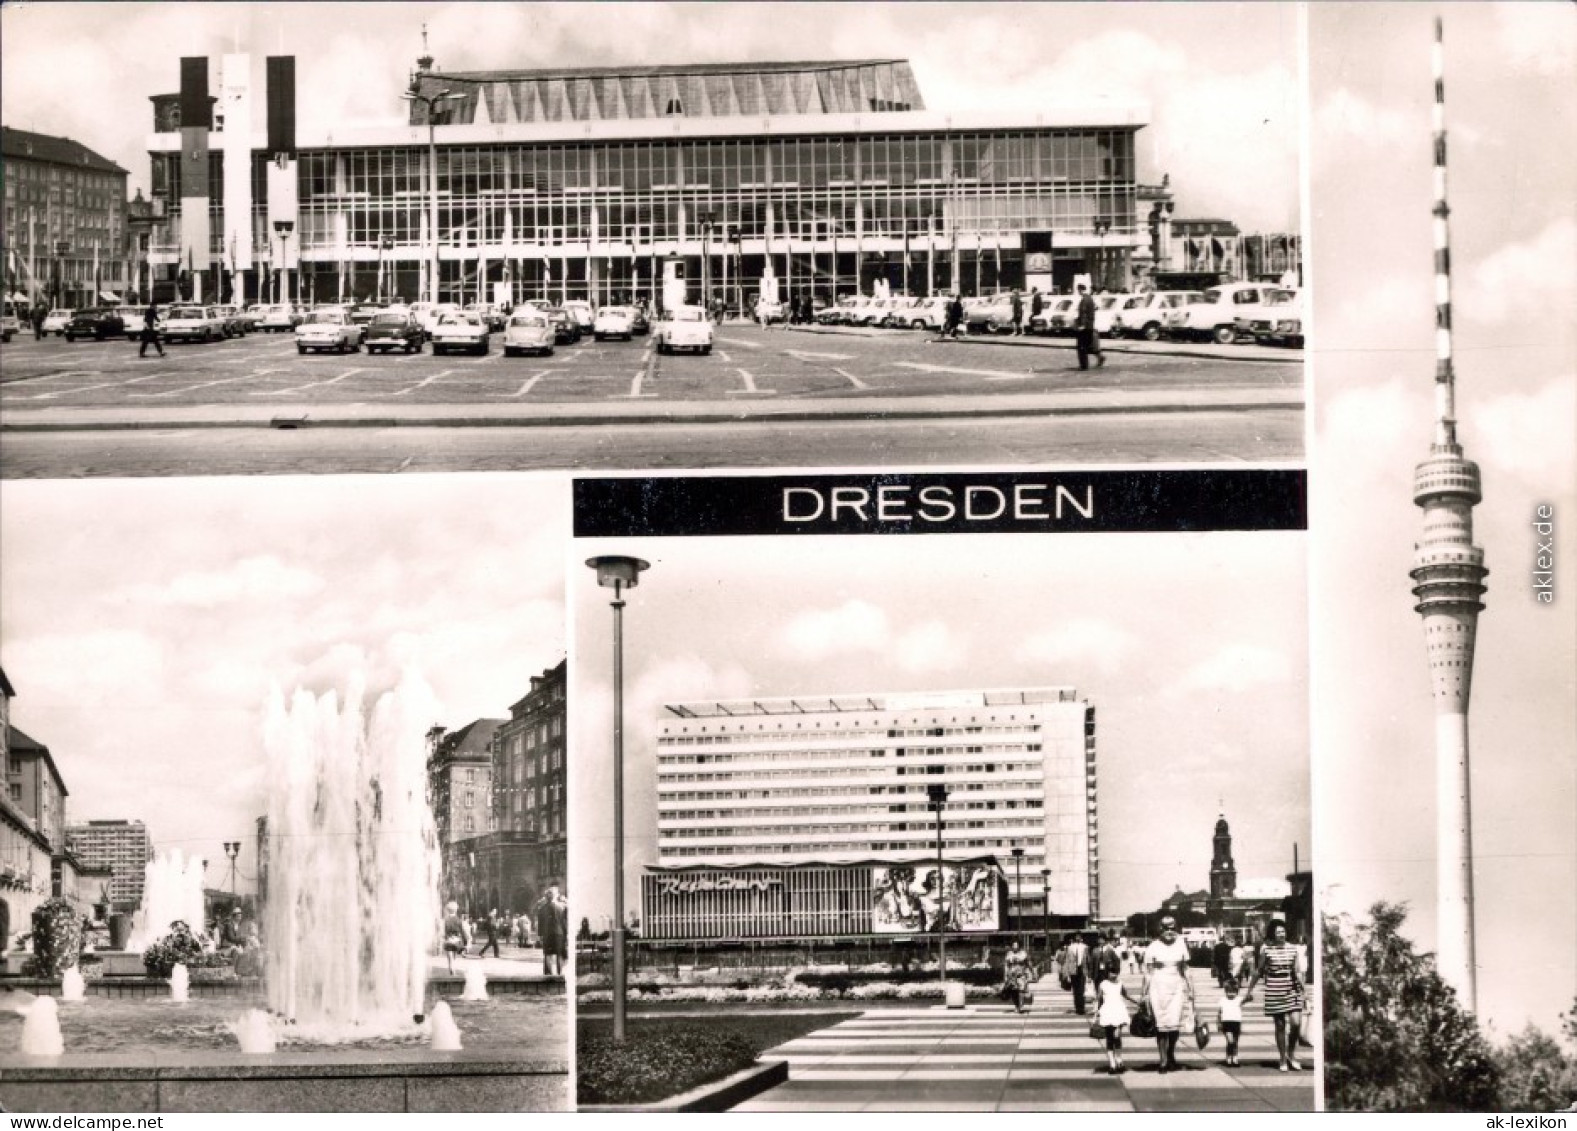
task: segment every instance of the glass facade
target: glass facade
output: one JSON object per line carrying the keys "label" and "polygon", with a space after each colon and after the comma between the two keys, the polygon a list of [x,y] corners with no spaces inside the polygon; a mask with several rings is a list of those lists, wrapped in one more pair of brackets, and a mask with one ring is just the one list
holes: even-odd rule
{"label": "glass facade", "polygon": [[[1050,231],[1061,278],[1145,241],[1136,203],[1134,127],[902,132],[585,143],[442,144],[436,148],[440,301],[492,298],[496,284],[507,283],[515,299],[585,297],[598,302],[657,296],[664,256],[686,258],[688,279],[700,280],[705,257],[715,293],[729,302],[747,301],[770,263],[782,290],[829,300],[884,280],[894,290],[918,295],[957,288],[966,295],[1025,285],[1022,233]],[[426,263],[431,259],[428,149],[415,145],[303,150],[297,164],[299,212],[291,250],[301,256],[304,292],[319,301],[373,295],[379,274],[391,270],[392,292],[412,299],[427,290]],[[166,221],[153,233],[152,257],[172,264],[180,242],[179,154],[154,154],[154,191],[170,202]],[[253,155],[254,256],[265,265],[271,256],[264,154]],[[222,200],[210,200],[214,260],[222,261]],[[210,150],[210,184],[222,185],[223,154]]]}

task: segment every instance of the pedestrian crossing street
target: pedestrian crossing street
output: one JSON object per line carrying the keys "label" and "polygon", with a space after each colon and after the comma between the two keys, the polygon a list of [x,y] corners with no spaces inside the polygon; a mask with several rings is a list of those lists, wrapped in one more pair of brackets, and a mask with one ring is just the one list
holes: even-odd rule
{"label": "pedestrian crossing street", "polygon": [[[1258,997],[1245,1008],[1239,1068],[1225,1068],[1224,1038],[1214,1031],[1219,990],[1205,971],[1193,972],[1201,1015],[1212,1024],[1212,1040],[1202,1051],[1187,1032],[1177,1046],[1183,1071],[1158,1074],[1155,1041],[1124,1035],[1125,1074],[1109,1075],[1103,1045],[1087,1036],[1094,998],[1085,1017],[1073,1012],[1071,995],[1046,978],[1037,985],[1035,1001],[1023,1016],[994,999],[953,1011],[939,1005],[878,1009],[770,1050],[760,1059],[788,1061],[790,1080],[738,1106],[743,1111],[1313,1111],[1316,1091],[1311,1048],[1300,1049],[1301,1072],[1279,1072],[1273,1022],[1260,1011]],[[1131,996],[1138,997],[1139,977],[1124,976]]]}

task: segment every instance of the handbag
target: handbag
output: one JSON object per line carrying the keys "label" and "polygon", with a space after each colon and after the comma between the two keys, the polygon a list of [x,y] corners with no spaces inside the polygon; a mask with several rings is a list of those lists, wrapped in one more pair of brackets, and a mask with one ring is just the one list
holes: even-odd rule
{"label": "handbag", "polygon": [[1034,1003],[1034,991],[1033,984],[1025,988],[1021,993],[1021,1000],[1024,1005],[1029,1005]]}
{"label": "handbag", "polygon": [[1091,1039],[1100,1041],[1105,1039],[1105,1027],[1098,1021],[1091,1021],[1088,1031],[1088,1034]]}
{"label": "handbag", "polygon": [[1143,1038],[1153,1037],[1156,1032],[1155,1019],[1147,1000],[1140,1004],[1130,1024],[1130,1030],[1133,1036]]}
{"label": "handbag", "polygon": [[1211,1036],[1210,1027],[1208,1023],[1204,1021],[1200,1021],[1195,1025],[1194,1035],[1198,1049],[1204,1049],[1209,1043]]}
{"label": "handbag", "polygon": [[1059,983],[1062,990],[1067,991],[1071,990],[1072,986],[1072,981],[1068,974],[1059,974]]}

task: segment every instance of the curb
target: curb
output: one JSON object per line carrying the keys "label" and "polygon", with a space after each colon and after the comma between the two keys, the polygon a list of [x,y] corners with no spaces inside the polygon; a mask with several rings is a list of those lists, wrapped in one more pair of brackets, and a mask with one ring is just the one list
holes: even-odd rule
{"label": "curb", "polygon": [[792,411],[769,413],[696,414],[690,413],[620,417],[592,416],[539,417],[477,417],[455,416],[409,418],[373,417],[315,420],[309,416],[253,421],[226,419],[191,420],[152,418],[145,420],[70,422],[0,422],[0,434],[239,429],[293,430],[427,428],[547,428],[645,426],[665,424],[704,425],[752,424],[981,418],[1068,417],[1301,410],[1306,406],[1300,398],[1286,400],[1192,404],[1095,405],[961,408],[957,406],[907,410],[852,409],[845,412]]}
{"label": "curb", "polygon": [[[1102,338],[1102,351],[1145,357],[1159,356],[1240,362],[1260,362],[1274,364],[1303,364],[1303,350],[1288,350],[1285,356],[1246,356],[1240,352],[1188,350],[1173,348],[1134,348],[1136,344],[1123,339]],[[1072,341],[1065,342],[1042,335],[965,334],[953,340],[949,344],[998,345],[1024,348],[1072,351],[1077,348]],[[791,332],[817,334],[829,336],[851,336],[874,338],[896,335],[915,336],[917,331],[858,327],[818,327],[794,326],[784,328]],[[1148,346],[1155,347],[1157,343],[1144,343]],[[918,336],[930,337],[927,332]]]}
{"label": "curb", "polygon": [[724,1112],[761,1093],[789,1081],[788,1061],[761,1062],[712,1084],[705,1085],[660,1102],[646,1105],[577,1105],[576,1111],[586,1113],[685,1112]]}

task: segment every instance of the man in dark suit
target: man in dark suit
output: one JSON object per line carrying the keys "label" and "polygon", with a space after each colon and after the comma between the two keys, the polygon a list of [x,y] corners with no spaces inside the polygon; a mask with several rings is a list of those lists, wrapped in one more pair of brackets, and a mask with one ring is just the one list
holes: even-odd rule
{"label": "man in dark suit", "polygon": [[1095,326],[1095,302],[1086,285],[1080,285],[1078,289],[1079,297],[1076,324],[1077,336],[1076,340],[1079,365],[1080,370],[1088,370],[1090,355],[1095,355],[1097,367],[1104,366],[1105,358],[1100,345],[1099,335]]}

